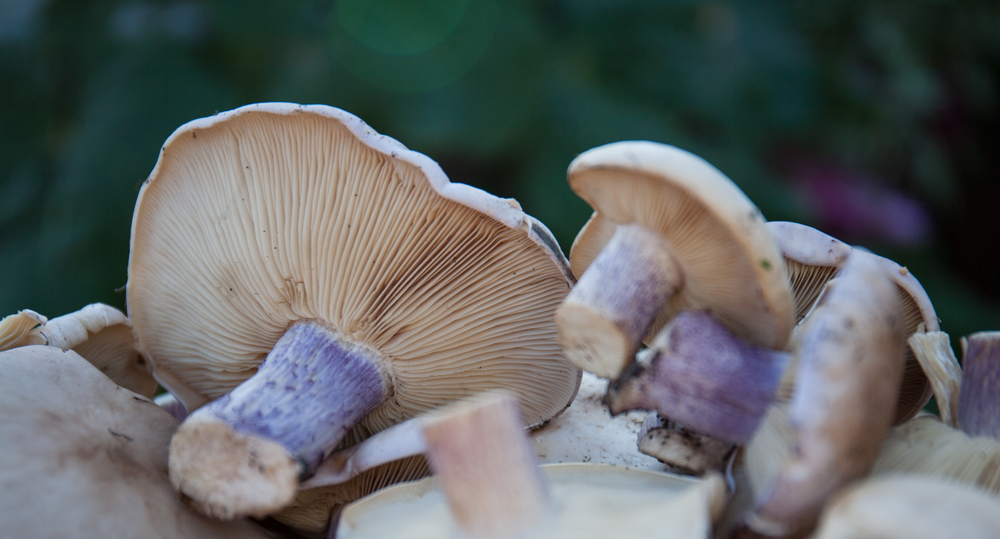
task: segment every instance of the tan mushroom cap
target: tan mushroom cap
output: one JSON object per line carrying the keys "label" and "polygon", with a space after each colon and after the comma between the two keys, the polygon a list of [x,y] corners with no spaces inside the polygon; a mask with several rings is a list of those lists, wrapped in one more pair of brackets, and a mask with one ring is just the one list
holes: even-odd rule
{"label": "tan mushroom cap", "polygon": [[942,538],[993,539],[1000,536],[1000,501],[984,492],[967,486],[927,476],[909,475],[898,475],[890,477],[869,480],[855,485],[839,494],[825,511],[814,539],[938,539]]}
{"label": "tan mushroom cap", "polygon": [[[712,475],[703,480],[603,464],[579,464],[548,464],[540,467],[550,487],[557,514],[547,525],[524,536],[554,538],[653,536],[674,539],[701,539],[707,537],[725,502],[725,486],[720,476]],[[419,481],[390,487],[348,506],[342,513],[336,537],[344,539],[357,539],[370,537],[427,538],[449,537],[454,528],[446,502],[434,477]]]}
{"label": "tan mushroom cap", "polygon": [[65,351],[71,349],[79,354],[119,385],[150,399],[156,393],[157,383],[150,372],[151,366],[146,354],[138,348],[131,322],[121,311],[105,304],[94,303],[74,312],[49,320],[33,311],[23,310],[0,321],[0,350],[29,345],[49,345]]}
{"label": "tan mushroom cap", "polygon": [[[806,225],[789,222],[771,222],[767,224],[779,246],[788,270],[796,307],[796,324],[802,322],[829,281],[837,275],[853,248],[837,239]],[[904,267],[889,259],[874,255],[895,283],[902,311],[904,339],[919,331],[934,332],[940,329],[939,322],[929,297],[917,279]],[[905,347],[904,371],[894,424],[899,424],[915,416],[933,396],[933,389],[914,352],[910,347]]]}
{"label": "tan mushroom cap", "polygon": [[658,234],[669,244],[674,261],[680,266],[683,279],[681,286],[657,315],[646,336],[650,338],[677,312],[694,309],[710,309],[713,315],[738,335],[757,345],[780,349],[784,347],[793,326],[793,305],[787,282],[787,274],[778,249],[765,226],[762,214],[738,187],[717,169],[699,157],[671,146],[643,141],[628,141],[610,144],[589,150],[580,155],[569,165],[568,178],[571,188],[595,209],[594,214],[578,235],[571,249],[570,264],[575,276],[581,276],[612,236],[619,224],[635,223]]}
{"label": "tan mushroom cap", "polygon": [[392,385],[389,398],[362,421],[359,429],[374,432],[436,406],[483,390],[505,387],[519,395],[527,423],[542,423],[568,405],[576,389],[578,370],[565,360],[556,339],[552,314],[571,286],[568,267],[549,231],[514,204],[463,184],[450,183],[435,162],[374,131],[354,116],[330,106],[273,103],[248,106],[183,125],[167,140],[151,176],[143,185],[133,216],[127,303],[141,344],[155,361],[157,378],[191,410],[222,395],[250,377],[284,331],[296,320],[319,319],[347,338],[377,351],[388,360],[381,365]]}
{"label": "tan mushroom cap", "polygon": [[148,399],[118,386],[75,353],[48,346],[27,346],[0,353],[0,439],[4,448],[0,453],[0,481],[5,495],[0,517],[0,529],[9,537],[66,537],[81,538],[137,537],[264,538],[269,535],[248,521],[222,522],[209,519],[190,510],[180,499],[167,478],[167,446],[178,422]]}

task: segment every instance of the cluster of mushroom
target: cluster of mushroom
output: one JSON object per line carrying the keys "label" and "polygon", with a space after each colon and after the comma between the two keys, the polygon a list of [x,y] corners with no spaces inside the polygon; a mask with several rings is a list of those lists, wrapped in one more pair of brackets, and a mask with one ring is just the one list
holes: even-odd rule
{"label": "cluster of mushroom", "polygon": [[[586,536],[649,533],[690,539],[751,534],[788,537],[809,535],[827,507],[821,537],[854,537],[826,521],[864,522],[866,505],[854,497],[900,488],[916,497],[925,490],[894,479],[844,495],[844,487],[875,470],[928,468],[933,455],[896,464],[893,439],[908,438],[931,394],[956,399],[960,369],[940,345],[920,348],[913,340],[940,334],[929,299],[905,268],[800,225],[767,222],[749,199],[716,168],[686,151],[652,142],[620,142],[586,151],[569,165],[569,185],[596,210],[565,257],[547,228],[510,201],[449,180],[435,162],[332,107],[274,103],[252,105],[185,124],[169,137],[139,195],[133,219],[127,290],[128,316],[101,304],[50,321],[29,310],[0,321],[0,348],[10,395],[27,392],[49,403],[3,433],[37,431],[4,458],[28,460],[42,446],[54,452],[46,466],[5,474],[5,485],[34,473],[78,486],[61,493],[64,505],[76,497],[104,498],[109,485],[128,484],[113,496],[146,505],[144,512],[126,504],[100,512],[166,536],[445,537],[454,534],[475,538]],[[947,408],[993,436],[997,435],[989,366],[966,403]],[[107,522],[79,515],[72,535],[111,535]],[[35,506],[54,488],[42,482],[19,495],[19,507]],[[80,423],[79,434],[57,444],[47,422]],[[28,530],[28,522],[3,509],[3,529]],[[87,480],[75,467],[50,465],[71,460],[111,479]],[[969,509],[997,504],[963,490]],[[974,526],[1000,534],[994,518],[983,517]],[[982,444],[950,460],[975,458]],[[150,402],[158,383],[170,392]],[[18,414],[5,390],[3,409]],[[969,350],[991,349],[972,338]]]}

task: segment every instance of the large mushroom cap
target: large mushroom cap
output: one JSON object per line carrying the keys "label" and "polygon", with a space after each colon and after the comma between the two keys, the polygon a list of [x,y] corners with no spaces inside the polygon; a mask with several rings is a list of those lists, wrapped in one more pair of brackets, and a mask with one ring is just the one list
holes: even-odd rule
{"label": "large mushroom cap", "polygon": [[[725,502],[725,488],[721,477],[716,475],[700,480],[669,474],[602,464],[546,464],[540,468],[550,484],[557,514],[547,525],[520,536],[533,538],[550,537],[610,537],[653,536],[674,539],[690,539],[707,537]],[[347,538],[384,537],[430,538],[451,537],[455,527],[436,477],[388,488],[348,506],[342,514],[337,536]]]}
{"label": "large mushroom cap", "polygon": [[0,529],[5,537],[71,537],[84,539],[117,537],[210,538],[267,538],[267,534],[250,522],[218,522],[197,514],[180,500],[167,478],[167,445],[178,422],[149,400],[118,386],[74,352],[64,352],[53,346],[27,346],[0,353],[0,446],[0,488],[4,494],[0,514]]}
{"label": "large mushroom cap", "polygon": [[683,283],[657,315],[647,334],[649,339],[677,312],[694,309],[710,309],[713,315],[740,336],[755,344],[772,348],[783,348],[793,327],[793,304],[781,255],[766,228],[760,211],[724,174],[701,158],[672,146],[645,141],[629,141],[610,144],[589,150],[580,155],[569,165],[568,178],[571,188],[595,209],[595,213],[578,235],[571,250],[570,261],[574,275],[581,276],[621,224],[636,223],[660,235],[669,245],[671,253],[683,276]]}
{"label": "large mushroom cap", "polygon": [[552,313],[571,287],[568,268],[548,230],[512,203],[463,184],[451,184],[435,162],[374,131],[353,115],[328,106],[272,103],[248,106],[183,125],[167,140],[152,174],[142,187],[133,218],[128,287],[129,310],[141,344],[155,361],[157,378],[191,410],[224,394],[252,375],[287,327],[299,320],[319,320],[360,346],[379,351],[388,360],[380,366],[391,383],[389,398],[362,421],[362,428],[373,432],[446,402],[487,389],[505,387],[519,395],[526,422],[534,424],[547,420],[570,403],[578,380],[577,370],[564,359],[556,340]]}

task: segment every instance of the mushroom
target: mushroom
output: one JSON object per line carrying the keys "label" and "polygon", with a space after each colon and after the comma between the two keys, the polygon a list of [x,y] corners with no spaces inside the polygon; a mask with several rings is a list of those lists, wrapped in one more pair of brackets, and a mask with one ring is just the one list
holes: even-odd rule
{"label": "mushroom", "polygon": [[668,537],[706,537],[723,504],[725,487],[717,474],[700,481],[664,474],[601,464],[556,464],[537,468],[532,461],[531,448],[520,428],[515,401],[495,396],[486,396],[435,413],[418,428],[436,477],[430,479],[391,487],[345,508],[336,535],[342,538],[383,537],[442,537],[457,532],[462,536],[476,539],[518,537],[556,537],[603,536],[651,533]]}
{"label": "mushroom", "polygon": [[5,495],[0,513],[0,529],[9,537],[56,537],[91,538],[128,537],[264,539],[269,535],[249,521],[224,522],[208,519],[185,506],[167,478],[167,444],[178,422],[148,399],[120,387],[73,351],[65,352],[52,346],[24,346],[0,353],[0,434],[4,449],[0,453],[0,487]]}
{"label": "mushroom", "polygon": [[[768,222],[768,226],[781,251],[788,271],[796,305],[796,323],[801,323],[806,317],[827,282],[836,275],[853,249],[836,239],[808,226],[790,222]],[[934,332],[939,330],[939,323],[930,299],[919,282],[907,269],[888,259],[874,255],[884,267],[896,285],[904,319],[903,330],[904,339],[919,332]],[[905,350],[906,356],[894,423],[898,424],[915,416],[929,400],[933,393],[928,378],[913,351],[908,346]],[[786,373],[781,392],[789,396],[795,371],[793,365]]]}
{"label": "mushroom", "polygon": [[794,395],[789,406],[776,406],[746,449],[746,471],[755,476],[756,508],[746,525],[754,532],[769,536],[787,536],[806,532],[813,526],[825,501],[841,486],[867,474],[872,466],[886,432],[891,424],[903,365],[902,321],[896,289],[883,264],[874,256],[856,249],[847,259],[836,281],[831,283],[803,327],[795,353],[798,363]]}
{"label": "mushroom", "polygon": [[992,539],[1000,536],[1000,502],[977,489],[931,477],[898,475],[890,477],[869,480],[846,489],[835,498],[826,509],[813,539],[938,539],[946,537],[959,537],[965,539]]}
{"label": "mushroom", "polygon": [[579,382],[579,371],[561,355],[552,321],[555,309],[570,289],[571,275],[553,237],[515,204],[466,185],[450,183],[435,162],[374,131],[356,117],[333,107],[272,103],[247,106],[183,125],[167,139],[156,166],[140,191],[133,219],[127,291],[129,310],[140,344],[153,358],[158,379],[192,411],[171,441],[170,478],[204,513],[223,518],[274,513],[291,502],[299,486],[352,428],[359,439],[422,412],[482,390],[508,388],[519,397],[527,424],[541,424],[570,404]]}
{"label": "mushroom", "polygon": [[909,347],[918,361],[922,370],[926,375],[933,392],[940,415],[943,421],[950,426],[958,429],[959,405],[959,399],[963,377],[961,368],[952,349],[949,335],[941,331],[921,332],[917,331],[908,338]]}
{"label": "mushroom", "polygon": [[[138,349],[130,320],[120,311],[105,304],[95,303],[86,306],[78,311],[49,320],[33,311],[25,310],[4,319],[12,321],[10,327],[19,329],[6,331],[10,337],[0,344],[0,350],[27,345],[46,345],[77,352],[119,385],[148,398],[156,393],[157,383],[150,372],[150,364],[145,353]],[[5,335],[5,330],[0,329],[0,335]]]}
{"label": "mushroom", "polygon": [[[997,401],[1000,392],[997,388],[996,353],[1000,332],[980,332],[963,339],[964,356],[963,360],[964,372],[958,372],[954,365],[949,368],[946,387],[960,383],[959,392],[946,391],[949,398],[939,400],[942,419],[954,409],[951,419],[943,421],[931,415],[915,418],[894,428],[886,439],[874,467],[874,474],[887,474],[907,472],[933,475],[983,488],[995,495],[1000,494],[1000,441],[996,427],[999,415]],[[954,361],[946,339],[939,339],[931,351],[945,366]]]}
{"label": "mushroom", "polygon": [[32,310],[24,309],[15,314],[6,316],[0,320],[0,351],[6,350],[18,346],[23,346],[22,342],[29,333],[37,326],[46,322],[47,318]]}
{"label": "mushroom", "polygon": [[607,378],[615,378],[633,358],[643,339],[653,337],[678,311],[708,309],[726,328],[755,345],[776,349],[783,348],[793,327],[793,305],[786,271],[760,211],[726,176],[702,159],[678,148],[650,142],[630,141],[605,145],[582,153],[569,165],[568,180],[573,190],[596,210],[577,237],[570,253],[571,268],[580,279],[556,313],[559,338],[568,358],[581,368]]}
{"label": "mushroom", "polygon": [[963,356],[963,373],[958,406],[958,422],[961,430],[973,436],[989,436],[1000,439],[1000,331],[974,333],[962,340]]}

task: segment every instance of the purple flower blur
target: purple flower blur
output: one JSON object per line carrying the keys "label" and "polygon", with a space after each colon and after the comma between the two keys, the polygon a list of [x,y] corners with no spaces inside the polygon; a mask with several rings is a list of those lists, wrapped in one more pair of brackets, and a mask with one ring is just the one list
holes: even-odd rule
{"label": "purple flower blur", "polygon": [[849,172],[835,165],[824,163],[815,163],[800,167],[793,176],[804,202],[821,230],[849,242],[863,238],[903,246],[913,247],[925,244],[930,240],[932,225],[929,214],[918,201],[906,194],[882,185],[876,178],[863,174]]}

